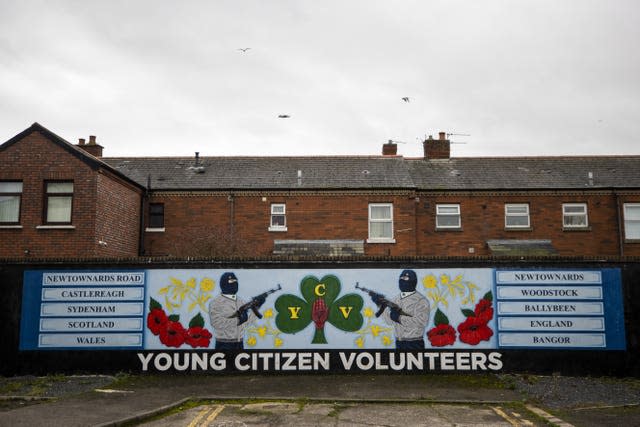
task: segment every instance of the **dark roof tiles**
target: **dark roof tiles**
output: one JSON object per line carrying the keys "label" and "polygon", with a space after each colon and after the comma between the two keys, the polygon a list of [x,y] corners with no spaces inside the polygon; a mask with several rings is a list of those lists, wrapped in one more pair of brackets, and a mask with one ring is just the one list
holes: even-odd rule
{"label": "dark roof tiles", "polygon": [[410,159],[401,157],[363,156],[329,156],[325,157],[200,157],[197,165],[195,158],[105,158],[101,160],[145,187],[149,179],[151,189],[157,190],[302,189],[410,189],[433,190],[501,190],[620,188],[640,188],[640,156],[544,157],[528,157],[456,158],[439,160]]}

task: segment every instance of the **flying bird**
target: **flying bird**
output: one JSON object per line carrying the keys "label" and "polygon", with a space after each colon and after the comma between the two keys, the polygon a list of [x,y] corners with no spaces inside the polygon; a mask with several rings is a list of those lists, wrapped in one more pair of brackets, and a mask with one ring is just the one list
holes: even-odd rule
{"label": "flying bird", "polygon": [[410,102],[410,98],[408,97],[403,97],[401,98],[404,102],[408,102],[406,103]]}
{"label": "flying bird", "polygon": [[244,53],[251,49],[252,48],[248,47],[246,48],[239,48],[236,50],[242,51]]}
{"label": "flying bird", "polygon": [[279,117],[277,118],[290,118],[290,115],[282,114],[277,116]]}

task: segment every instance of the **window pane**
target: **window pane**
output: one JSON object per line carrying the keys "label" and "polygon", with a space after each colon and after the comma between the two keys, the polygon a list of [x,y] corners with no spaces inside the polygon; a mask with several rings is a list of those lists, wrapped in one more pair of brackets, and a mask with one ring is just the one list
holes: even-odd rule
{"label": "window pane", "polygon": [[640,220],[640,205],[625,205],[624,210],[625,221],[626,220]]}
{"label": "window pane", "polygon": [[391,211],[390,206],[379,206],[371,205],[370,208],[370,216],[372,220],[379,219],[391,219]]}
{"label": "window pane", "polygon": [[23,184],[22,182],[0,182],[0,193],[21,193]]}
{"label": "window pane", "polygon": [[20,198],[19,196],[0,196],[0,223],[15,223],[19,222]]}
{"label": "window pane", "polygon": [[506,219],[506,225],[509,226],[516,226],[527,227],[528,225],[528,216],[508,216]]}
{"label": "window pane", "polygon": [[507,204],[506,209],[507,214],[527,214],[528,212],[528,205],[508,205]]}
{"label": "window pane", "polygon": [[280,205],[271,205],[271,212],[274,214],[284,214],[285,212],[285,205],[284,205],[278,204]]}
{"label": "window pane", "polygon": [[564,205],[563,208],[564,212],[568,214],[573,213],[578,213],[582,214],[586,213],[586,206],[580,205]]}
{"label": "window pane", "polygon": [[370,238],[387,238],[391,239],[392,237],[391,229],[392,229],[390,222],[376,222],[374,223],[370,223]]}
{"label": "window pane", "polygon": [[640,221],[635,221],[631,222],[625,222],[625,238],[628,239],[640,239]]}
{"label": "window pane", "polygon": [[272,215],[271,220],[271,226],[279,226],[284,227],[285,225],[285,216],[283,215]]}
{"label": "window pane", "polygon": [[71,222],[71,211],[72,197],[48,197],[47,216],[47,222],[52,223],[59,222],[63,223],[67,223]]}
{"label": "window pane", "polygon": [[575,226],[573,227],[581,226],[585,226],[587,225],[586,216],[582,215],[568,215],[564,217],[564,225],[567,226]]}
{"label": "window pane", "polygon": [[73,183],[71,182],[51,182],[47,183],[47,192],[50,193],[72,193],[73,191]]}
{"label": "window pane", "polygon": [[459,206],[437,206],[437,213],[440,214],[458,214],[459,212]]}
{"label": "window pane", "polygon": [[444,216],[437,216],[437,227],[459,227],[460,225],[460,217],[456,215],[446,215]]}

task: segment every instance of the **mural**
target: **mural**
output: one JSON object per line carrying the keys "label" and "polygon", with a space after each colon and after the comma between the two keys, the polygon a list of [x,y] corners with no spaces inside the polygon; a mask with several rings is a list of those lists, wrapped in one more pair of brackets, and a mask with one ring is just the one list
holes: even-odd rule
{"label": "mural", "polygon": [[619,269],[585,270],[526,270],[479,268],[450,268],[444,269],[164,269],[124,271],[25,271],[20,348],[24,350],[69,349],[222,350],[430,350],[492,350],[506,348],[625,349],[620,276]]}

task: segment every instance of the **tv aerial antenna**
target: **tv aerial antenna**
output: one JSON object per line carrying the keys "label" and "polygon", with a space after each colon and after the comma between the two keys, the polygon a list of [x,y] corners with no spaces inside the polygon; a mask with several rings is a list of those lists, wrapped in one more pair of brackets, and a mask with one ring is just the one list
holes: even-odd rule
{"label": "tv aerial antenna", "polygon": [[[456,133],[446,133],[446,136],[448,140],[450,136],[461,136],[468,137],[472,136],[470,134]],[[451,144],[465,144],[468,142],[456,142],[450,141]]]}

